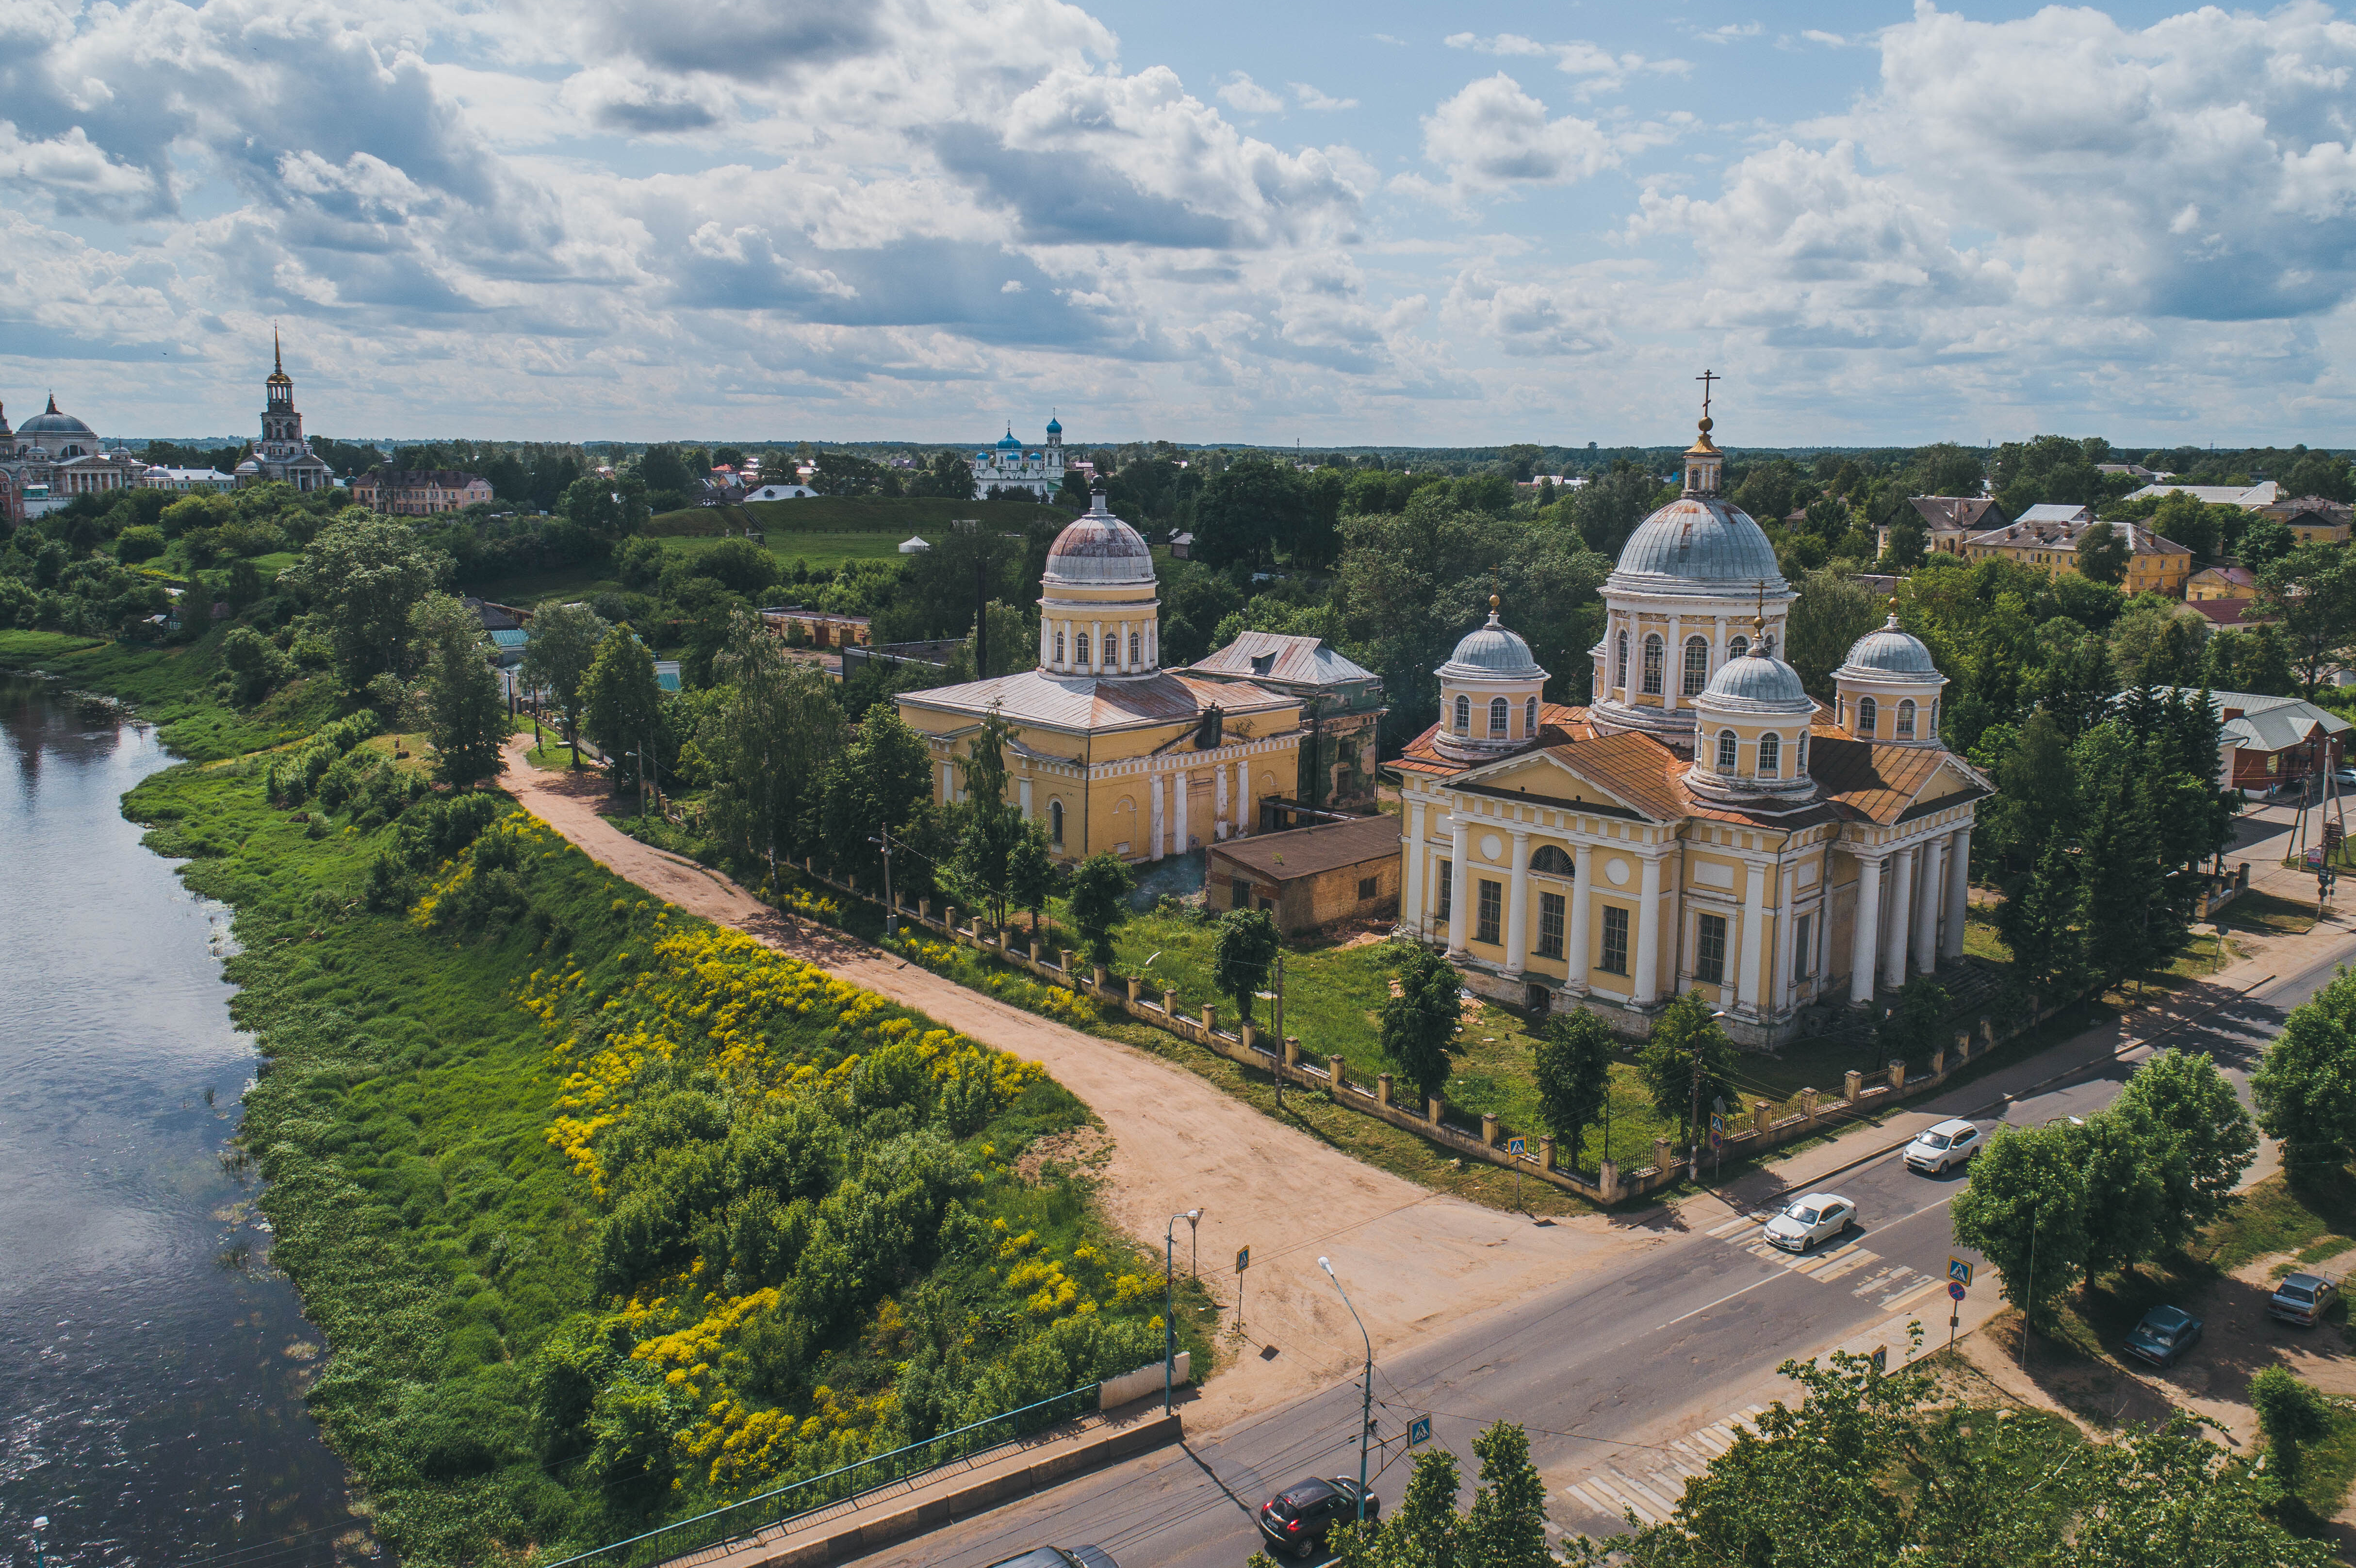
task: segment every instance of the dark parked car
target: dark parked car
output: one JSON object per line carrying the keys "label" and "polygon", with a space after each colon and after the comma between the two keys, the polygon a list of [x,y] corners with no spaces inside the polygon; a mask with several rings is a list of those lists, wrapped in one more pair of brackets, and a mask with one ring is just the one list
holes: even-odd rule
{"label": "dark parked car", "polygon": [[2163,1306],[2149,1309],[2127,1337],[2126,1350],[2159,1367],[2168,1367],[2201,1339],[2203,1321],[2174,1307]]}
{"label": "dark parked car", "polygon": [[990,1568],[1119,1568],[1115,1560],[1099,1547],[1092,1544],[1068,1549],[1043,1546],[994,1564]]}
{"label": "dark parked car", "polygon": [[[1355,1521],[1357,1515],[1358,1482],[1347,1477],[1311,1478],[1299,1482],[1263,1504],[1257,1520],[1262,1532],[1276,1545],[1306,1561],[1322,1552],[1332,1530]],[[1376,1518],[1380,1500],[1370,1491],[1366,1494],[1365,1514],[1369,1522]]]}
{"label": "dark parked car", "polygon": [[2312,1327],[2321,1321],[2336,1295],[2335,1288],[2329,1281],[2312,1274],[2297,1273],[2286,1277],[2279,1285],[2268,1303],[2269,1316],[2306,1327]]}

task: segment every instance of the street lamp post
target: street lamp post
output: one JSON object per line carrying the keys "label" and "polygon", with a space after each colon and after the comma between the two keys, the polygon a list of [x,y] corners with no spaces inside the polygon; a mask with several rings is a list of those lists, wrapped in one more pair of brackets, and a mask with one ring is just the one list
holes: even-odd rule
{"label": "street lamp post", "polygon": [[1317,1264],[1333,1282],[1361,1330],[1365,1348],[1360,1435],[1360,1466],[1357,1492],[1357,1523],[1362,1526],[1365,1521],[1367,1482],[1367,1451],[1368,1435],[1371,1424],[1371,1342],[1363,1323],[1328,1258],[1321,1256]]}
{"label": "street lamp post", "polygon": [[1198,1208],[1171,1217],[1165,1231],[1165,1415],[1172,1412],[1174,1401],[1174,1225],[1183,1218],[1193,1227],[1198,1223],[1203,1211]]}
{"label": "street lamp post", "polygon": [[41,1532],[47,1528],[48,1521],[47,1516],[37,1516],[32,1522],[32,1542],[35,1554],[36,1568],[44,1568],[40,1539]]}

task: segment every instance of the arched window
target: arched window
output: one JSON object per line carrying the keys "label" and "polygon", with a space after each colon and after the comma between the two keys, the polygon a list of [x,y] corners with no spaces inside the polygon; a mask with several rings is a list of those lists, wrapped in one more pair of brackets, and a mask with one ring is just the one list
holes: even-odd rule
{"label": "arched window", "polygon": [[1682,692],[1686,697],[1698,696],[1706,688],[1708,673],[1708,645],[1706,639],[1697,635],[1688,638],[1684,647]]}
{"label": "arched window", "polygon": [[1935,740],[1939,734],[1939,701],[1934,699],[1931,705],[1928,736]]}
{"label": "arched window", "polygon": [[1084,668],[1090,665],[1090,637],[1088,634],[1081,633],[1075,635],[1076,662]]}
{"label": "arched window", "polygon": [[1894,737],[1903,739],[1912,739],[1915,737],[1916,721],[1916,703],[1912,699],[1902,699],[1899,705]]}
{"label": "arched window", "polygon": [[1615,635],[1615,670],[1612,686],[1624,690],[1628,681],[1629,634],[1623,629]]}
{"label": "arched window", "polygon": [[1128,663],[1131,668],[1139,667],[1141,663],[1141,639],[1139,632],[1132,630],[1128,635]]}
{"label": "arched window", "polygon": [[1525,738],[1535,737],[1538,730],[1539,709],[1537,698],[1533,696],[1525,701]]}
{"label": "arched window", "polygon": [[1643,693],[1658,696],[1662,691],[1664,646],[1662,638],[1657,635],[1647,635],[1644,644],[1642,680]]}
{"label": "arched window", "polygon": [[1730,660],[1738,659],[1746,656],[1749,650],[1749,638],[1739,635],[1729,639],[1728,656]]}
{"label": "arched window", "polygon": [[1873,737],[1877,732],[1877,703],[1871,697],[1859,698],[1858,709],[1857,733],[1862,737]]}
{"label": "arched window", "polygon": [[1762,736],[1758,745],[1756,774],[1761,778],[1772,779],[1780,776],[1780,753],[1781,744],[1779,735],[1771,732]]}
{"label": "arched window", "polygon": [[1049,824],[1051,842],[1059,846],[1063,844],[1065,836],[1064,827],[1065,813],[1061,801],[1052,801],[1049,806]]}
{"label": "arched window", "polygon": [[1060,665],[1066,661],[1066,635],[1060,628],[1055,635],[1055,662]]}
{"label": "arched window", "polygon": [[1777,649],[1777,638],[1772,632],[1762,633],[1762,647],[1767,656],[1775,656]]}
{"label": "arched window", "polygon": [[1574,863],[1570,856],[1558,846],[1549,844],[1539,847],[1532,853],[1529,869],[1534,872],[1563,877],[1572,877],[1575,872]]}
{"label": "arched window", "polygon": [[1460,694],[1455,699],[1452,728],[1455,733],[1462,735],[1469,735],[1470,724],[1470,709],[1469,698]]}
{"label": "arched window", "polygon": [[1737,765],[1738,741],[1735,732],[1730,730],[1720,731],[1718,739],[1716,768],[1719,773],[1725,774],[1733,774]]}
{"label": "arched window", "polygon": [[1806,753],[1808,734],[1804,731],[1795,738],[1794,748],[1794,778],[1804,776],[1806,771]]}
{"label": "arched window", "polygon": [[1509,705],[1505,699],[1500,697],[1492,699],[1488,711],[1488,734],[1490,738],[1505,738],[1508,732]]}

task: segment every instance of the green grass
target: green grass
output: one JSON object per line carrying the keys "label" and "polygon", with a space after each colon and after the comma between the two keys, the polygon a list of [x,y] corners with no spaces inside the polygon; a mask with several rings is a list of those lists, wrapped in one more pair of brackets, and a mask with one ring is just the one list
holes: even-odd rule
{"label": "green grass", "polygon": [[2207,1232],[2196,1250],[2203,1263],[2228,1274],[2261,1257],[2297,1252],[2304,1261],[2320,1261],[2356,1243],[2356,1177],[2344,1168],[2329,1173],[2325,1179],[2293,1183],[2281,1173],[2262,1180],[2242,1193],[2231,1211]]}
{"label": "green grass", "polygon": [[946,531],[954,519],[980,518],[994,526],[1018,528],[1043,513],[1062,521],[1071,515],[1060,509],[1020,502],[982,502],[968,499],[934,497],[819,497],[721,507],[693,507],[655,516],[647,529],[652,535],[693,535],[739,531],[749,524],[775,538],[780,534],[897,534],[892,544],[910,534]]}
{"label": "green grass", "polygon": [[2237,930],[2262,934],[2302,934],[2312,930],[2316,923],[2316,910],[2312,904],[2288,900],[2268,892],[2254,890],[2244,892],[2220,912],[2222,923],[2229,931]]}
{"label": "green grass", "polygon": [[[873,532],[794,532],[770,531],[765,542],[769,552],[787,569],[798,560],[810,570],[830,571],[846,561],[855,560],[899,560],[898,545],[910,535]],[[718,538],[673,538],[659,540],[667,552],[691,558],[704,553],[721,542]],[[926,537],[935,544],[947,535],[947,528],[934,528]],[[789,597],[794,590],[783,586],[773,592]]]}
{"label": "green grass", "polygon": [[33,632],[0,633],[0,664],[52,675],[75,688],[102,693],[133,703],[141,717],[158,725],[161,738],[176,753],[198,761],[216,761],[296,740],[336,713],[333,678],[319,675],[294,681],[251,712],[224,707],[216,691],[221,677],[218,648],[228,625],[222,624],[195,644],[160,648]]}
{"label": "green grass", "polygon": [[2294,1497],[2305,1518],[2297,1521],[2308,1533],[2321,1534],[2346,1502],[2351,1485],[2356,1485],[2356,1409],[2344,1401],[2332,1402],[2329,1430],[2324,1436],[2301,1446]]}

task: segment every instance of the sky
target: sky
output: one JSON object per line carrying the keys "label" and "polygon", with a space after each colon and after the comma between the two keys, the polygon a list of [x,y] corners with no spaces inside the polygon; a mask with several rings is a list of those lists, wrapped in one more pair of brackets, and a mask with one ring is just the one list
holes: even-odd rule
{"label": "sky", "polygon": [[2193,442],[2355,444],[2356,20],[2319,3],[2255,10],[1870,4],[1242,5],[1229,0],[9,0],[0,6],[0,404],[19,420],[49,394],[107,436],[251,432],[276,327],[311,431],[324,435],[592,440],[1034,440],[1053,411],[1075,444],[1150,438],[1278,444],[1682,443],[1709,368],[1720,442],[1736,446],[2004,441],[2051,431],[2140,446]]}

